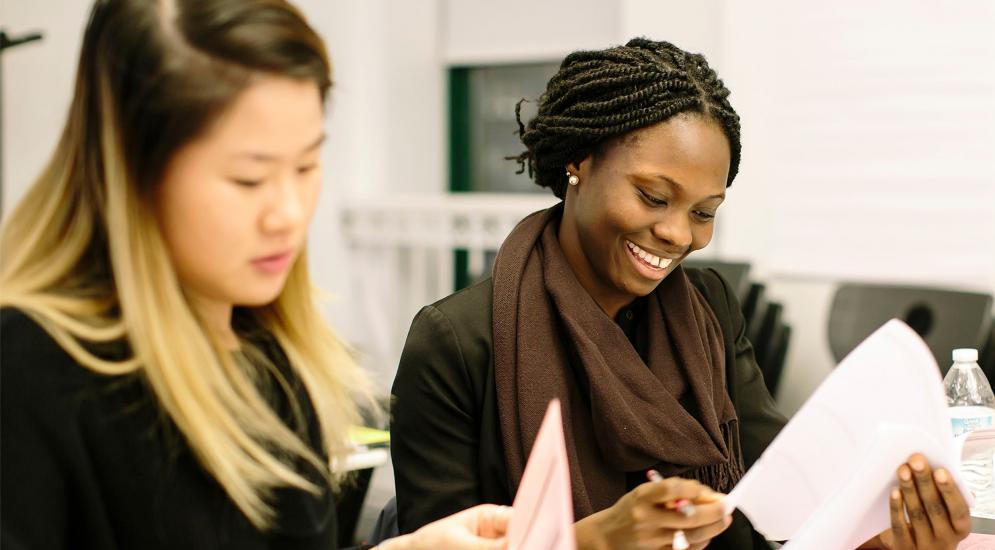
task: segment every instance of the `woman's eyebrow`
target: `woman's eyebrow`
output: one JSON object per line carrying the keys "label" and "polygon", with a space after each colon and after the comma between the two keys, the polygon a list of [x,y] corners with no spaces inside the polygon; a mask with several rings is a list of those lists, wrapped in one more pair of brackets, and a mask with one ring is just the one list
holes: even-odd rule
{"label": "woman's eyebrow", "polygon": [[[268,154],[248,151],[233,154],[232,158],[248,158],[255,161],[266,162],[272,162],[278,159],[276,156]],[[303,155],[313,151],[320,147],[327,137],[324,133],[302,150],[300,154]]]}

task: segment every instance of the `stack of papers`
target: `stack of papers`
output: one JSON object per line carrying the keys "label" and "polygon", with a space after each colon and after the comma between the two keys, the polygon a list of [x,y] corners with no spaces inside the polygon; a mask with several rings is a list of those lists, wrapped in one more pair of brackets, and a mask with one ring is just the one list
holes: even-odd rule
{"label": "stack of papers", "polygon": [[726,499],[727,512],[738,507],[769,540],[789,540],[786,549],[850,550],[890,527],[888,499],[891,489],[897,485],[896,468],[915,452],[924,454],[933,466],[950,470],[966,497],[970,496],[958,473],[960,446],[953,438],[940,373],[929,349],[914,331],[900,321],[892,320],[876,331],[848,355],[802,407]]}

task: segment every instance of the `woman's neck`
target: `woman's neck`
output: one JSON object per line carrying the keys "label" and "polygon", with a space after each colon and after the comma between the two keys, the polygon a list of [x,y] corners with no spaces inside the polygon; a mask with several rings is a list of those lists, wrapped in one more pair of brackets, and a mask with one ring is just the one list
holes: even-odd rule
{"label": "woman's neck", "polygon": [[232,326],[233,304],[218,301],[188,293],[187,296],[192,308],[210,333],[212,337],[218,341],[224,349],[233,351],[239,349],[240,345],[239,340]]}
{"label": "woman's neck", "polygon": [[621,309],[633,302],[634,298],[627,295],[623,295],[602,281],[584,252],[576,226],[568,210],[564,209],[557,231],[557,237],[561,248],[568,263],[581,285],[595,301],[605,314],[614,320]]}

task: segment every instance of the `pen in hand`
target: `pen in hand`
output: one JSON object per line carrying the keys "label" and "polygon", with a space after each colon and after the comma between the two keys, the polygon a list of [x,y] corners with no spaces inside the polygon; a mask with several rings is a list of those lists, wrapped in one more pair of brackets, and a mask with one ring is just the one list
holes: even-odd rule
{"label": "pen in hand", "polygon": [[[695,504],[689,500],[682,498],[666,502],[665,506],[669,509],[675,509],[686,517],[692,516],[695,512]],[[651,481],[655,482],[663,480],[663,477],[654,469],[647,470],[647,478]]]}
{"label": "pen in hand", "polygon": [[[680,513],[686,517],[691,517],[695,511],[694,503],[687,499],[682,498],[666,502],[665,507],[669,509],[676,509]],[[676,529],[673,535],[672,548],[675,550],[686,550],[690,547],[683,529]],[[663,477],[654,469],[647,470],[647,478],[652,482],[656,482],[663,481]]]}

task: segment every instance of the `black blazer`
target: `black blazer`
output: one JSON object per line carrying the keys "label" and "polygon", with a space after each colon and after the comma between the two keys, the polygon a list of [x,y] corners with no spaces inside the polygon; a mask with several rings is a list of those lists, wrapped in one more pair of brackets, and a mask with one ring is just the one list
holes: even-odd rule
{"label": "black blazer", "polygon": [[[480,503],[511,504],[497,408],[492,351],[492,281],[488,279],[423,308],[412,323],[393,386],[391,437],[400,531],[406,533],[439,518]],[[703,293],[721,325],[726,352],[728,390],[738,415],[743,458],[749,468],[786,422],[767,391],[751,345],[745,336],[745,321],[732,291],[715,271],[685,269],[692,283]],[[733,525],[708,548],[730,549],[767,548],[765,544],[744,518],[738,513]],[[631,476],[631,489],[644,479],[641,473]]]}
{"label": "black blazer", "polygon": [[[278,489],[274,505],[279,516],[277,527],[267,534],[257,530],[231,501],[221,486],[203,470],[179,432],[165,419],[144,380],[136,375],[105,377],[78,365],[39,325],[18,310],[4,309],[0,315],[0,389],[2,521],[0,546],[5,549],[218,549],[261,550],[270,548],[328,550],[336,547],[336,519],[332,497],[327,490],[319,499],[298,490]],[[303,403],[312,445],[320,441],[309,401]],[[266,349],[276,366],[292,377],[282,352]],[[274,408],[282,412],[285,401]]]}

